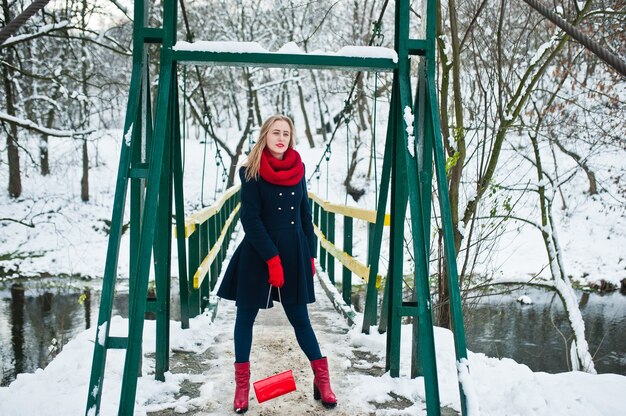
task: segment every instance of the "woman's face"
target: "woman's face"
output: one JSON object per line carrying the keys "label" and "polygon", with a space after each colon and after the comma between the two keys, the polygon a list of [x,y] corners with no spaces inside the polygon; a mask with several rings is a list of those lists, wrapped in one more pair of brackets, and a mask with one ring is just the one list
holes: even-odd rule
{"label": "woman's face", "polygon": [[291,137],[291,130],[289,124],[285,121],[281,120],[277,120],[272,124],[266,137],[266,145],[271,154],[276,158],[282,160],[287,149],[288,149]]}

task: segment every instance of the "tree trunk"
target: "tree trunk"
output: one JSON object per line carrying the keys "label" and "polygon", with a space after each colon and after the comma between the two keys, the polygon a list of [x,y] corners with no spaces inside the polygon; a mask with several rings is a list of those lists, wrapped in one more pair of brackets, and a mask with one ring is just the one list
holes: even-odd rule
{"label": "tree trunk", "polygon": [[[18,198],[22,192],[20,165],[18,145],[18,133],[17,126],[13,123],[9,123],[9,129],[7,129],[7,150],[9,173],[8,191],[10,196],[14,198]],[[7,112],[11,116],[16,116],[15,107],[15,100],[11,83],[12,73],[11,69],[14,64],[13,54],[10,48],[5,48],[3,54],[6,65],[3,65],[3,80]],[[11,18],[7,0],[2,0],[2,6],[5,23],[10,22]]]}
{"label": "tree trunk", "polygon": [[557,146],[562,152],[574,159],[579,166],[583,169],[588,179],[589,185],[589,195],[595,195],[598,193],[597,188],[597,183],[596,179],[595,174],[591,169],[583,158],[575,152],[565,148],[562,144],[556,137],[552,137],[551,139]]}
{"label": "tree trunk", "polygon": [[40,152],[40,172],[42,176],[46,176],[50,174],[49,159],[49,148],[48,150],[49,143],[47,135],[42,135],[40,139],[40,144],[39,148]]}
{"label": "tree trunk", "polygon": [[[573,341],[570,355],[571,369],[575,371],[583,371],[594,374],[596,373],[592,357],[589,351],[585,335],[584,321],[576,300],[576,296],[565,270],[554,221],[552,217],[552,202],[554,193],[550,196],[546,196],[546,185],[540,185],[538,191],[541,216],[541,233],[547,253],[551,274],[557,291],[563,302],[565,309],[573,334]],[[531,133],[530,137],[534,152],[538,183],[544,183],[544,174],[536,135]]]}
{"label": "tree trunk", "polygon": [[[455,253],[459,252],[463,236],[458,230],[459,216],[459,194],[466,152],[462,96],[460,81],[461,74],[460,61],[459,32],[458,34],[456,0],[449,0],[448,5],[450,16],[450,38],[452,53],[452,63],[451,70],[447,62],[442,62],[443,71],[442,84],[446,90],[442,89],[442,124],[445,128],[444,136],[449,158],[446,164],[449,168],[448,173],[451,215],[455,244]],[[438,288],[439,286],[437,325],[448,328],[451,326],[450,314],[448,310],[449,306],[449,290],[447,269],[444,265],[443,272],[438,275]],[[453,96],[455,123],[452,140],[449,140],[447,105],[448,78],[450,71],[452,76]],[[441,20],[441,13],[438,9],[438,16]],[[443,48],[440,43],[440,50]],[[443,93],[445,91],[445,99]]]}
{"label": "tree trunk", "polygon": [[311,71],[311,75],[313,82],[316,94],[317,101],[320,120],[320,128],[324,143],[326,143],[328,139],[327,136],[326,123],[324,120],[324,111],[322,107],[322,101],[320,95],[319,88],[316,77],[314,71]]}
{"label": "tree trunk", "polygon": [[307,138],[310,148],[315,148],[315,143],[312,136],[311,130],[305,103],[303,90],[300,83],[296,82],[297,86],[299,95],[299,100],[301,109],[305,124],[305,134]]}
{"label": "tree trunk", "polygon": [[89,201],[89,167],[88,150],[88,146],[87,139],[83,137],[82,150],[82,167],[81,190],[81,201],[85,202]]}
{"label": "tree trunk", "polygon": [[[81,121],[80,125],[85,129],[89,127],[90,121],[89,119],[90,115],[89,103],[87,99],[89,91],[88,82],[88,58],[86,50],[87,46],[86,42],[83,38],[81,41],[81,64],[82,86],[82,93],[85,99],[81,101]],[[89,161],[87,137],[83,137],[82,148],[82,167],[81,190],[81,200],[85,202],[89,201]],[[87,14],[88,10],[87,0],[83,0],[83,6],[81,15],[82,21],[81,23],[83,28],[86,28]]]}
{"label": "tree trunk", "polygon": [[[42,176],[50,175],[49,156],[49,146],[48,135],[42,134],[40,141],[39,151],[40,149],[40,172]],[[46,128],[52,128],[55,116],[55,109],[52,105],[49,111],[48,111],[46,123]],[[58,94],[59,88],[57,88],[53,94],[53,99],[57,100],[59,93]]]}

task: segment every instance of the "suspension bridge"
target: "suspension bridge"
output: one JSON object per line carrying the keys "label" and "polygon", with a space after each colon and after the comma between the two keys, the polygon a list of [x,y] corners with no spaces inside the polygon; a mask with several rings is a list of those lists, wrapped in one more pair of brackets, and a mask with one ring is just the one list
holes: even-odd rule
{"label": "suspension bridge", "polygon": [[[428,237],[431,214],[431,186],[435,172],[439,191],[451,297],[450,301],[457,362],[461,363],[467,357],[449,202],[446,189],[445,158],[440,133],[435,81],[435,1],[428,1],[424,39],[414,39],[409,36],[410,2],[403,0],[395,2],[395,30],[393,56],[361,52],[342,55],[277,53],[254,50],[236,51],[196,47],[181,47],[177,42],[178,4],[173,0],[164,1],[162,28],[148,27],[145,1],[136,0],[134,10],[133,65],[119,166],[96,339],[103,341],[95,343],[86,414],[99,414],[108,349],[126,350],[119,414],[132,415],[135,403],[145,311],[156,312],[156,352],[155,378],[162,381],[170,365],[169,335],[172,232],[171,220],[174,208],[181,308],[181,326],[188,327],[189,319],[208,307],[208,294],[215,285],[225,258],[224,247],[236,223],[239,205],[237,188],[232,189],[217,206],[188,216],[184,212],[182,173],[178,65],[206,65],[282,67],[355,71],[386,71],[394,74],[377,212],[373,214],[329,206],[319,199],[311,198],[319,246],[320,265],[333,281],[335,259],[344,265],[343,297],[348,301],[351,288],[349,274],[356,273],[368,281],[362,332],[368,333],[378,321],[378,261],[360,265],[351,255],[352,221],[357,219],[371,222],[371,242],[368,247],[369,259],[379,259],[388,197],[391,192],[391,203],[389,251],[390,259],[380,320],[387,335],[386,368],[392,377],[400,376],[401,321],[405,317],[413,317],[414,334],[411,363],[411,377],[424,376],[428,415],[441,415],[428,276]],[[131,272],[128,336],[123,337],[110,336],[109,331],[124,210],[129,187]],[[416,265],[412,280],[415,290],[410,299],[403,299],[403,230],[408,204],[413,232],[413,255]],[[150,44],[160,45],[159,76],[153,117],[147,49]],[[335,246],[335,216],[344,217],[344,241],[341,250]],[[418,78],[413,96],[410,57],[419,58]],[[157,297],[146,298],[152,265]],[[465,415],[465,396],[460,382],[461,409]],[[378,25],[386,8],[385,2]]]}

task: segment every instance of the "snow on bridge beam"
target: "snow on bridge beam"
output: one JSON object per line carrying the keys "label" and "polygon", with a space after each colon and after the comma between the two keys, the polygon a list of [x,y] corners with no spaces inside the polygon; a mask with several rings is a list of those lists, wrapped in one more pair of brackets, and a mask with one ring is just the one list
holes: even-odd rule
{"label": "snow on bridge beam", "polygon": [[397,66],[397,54],[393,49],[370,46],[347,46],[336,52],[319,52],[305,53],[299,49],[295,43],[291,42],[275,52],[269,52],[255,42],[223,42],[203,41],[191,43],[180,41],[173,48],[173,60],[183,64],[196,64],[234,66],[274,67],[289,67],[311,69],[330,69],[354,71],[392,72]]}

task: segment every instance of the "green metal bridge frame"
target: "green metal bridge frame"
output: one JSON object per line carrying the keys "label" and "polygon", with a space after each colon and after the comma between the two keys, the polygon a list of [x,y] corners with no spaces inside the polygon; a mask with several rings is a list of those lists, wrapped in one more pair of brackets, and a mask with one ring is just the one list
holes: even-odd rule
{"label": "green metal bridge frame", "polygon": [[[172,205],[176,213],[176,233],[179,261],[182,326],[188,327],[190,317],[197,315],[206,302],[196,299],[196,308],[189,306],[190,289],[188,276],[193,276],[199,264],[187,264],[186,230],[183,203],[181,145],[177,65],[182,64],[207,64],[229,66],[254,66],[377,71],[393,72],[393,85],[377,212],[369,258],[376,259],[370,266],[363,329],[365,333],[377,320],[377,291],[376,284],[387,200],[391,198],[390,258],[382,317],[386,316],[387,342],[386,366],[392,377],[399,377],[401,319],[407,316],[414,317],[411,377],[425,377],[427,412],[429,416],[440,416],[440,408],[429,283],[429,240],[433,174],[436,174],[450,292],[450,304],[457,364],[462,362],[467,356],[452,225],[445,170],[445,158],[441,136],[435,78],[436,0],[426,0],[425,39],[412,39],[409,35],[409,0],[396,0],[394,46],[398,57],[397,64],[388,58],[262,53],[231,53],[175,50],[178,7],[176,0],[163,0],[163,27],[147,27],[148,0],[134,0],[133,59],[131,81],[115,192],[111,226],[86,410],[85,414],[100,414],[107,349],[126,349],[119,415],[133,415],[142,352],[141,348],[145,311],[155,312],[157,337],[155,378],[162,381],[169,367],[170,273],[172,234]],[[128,337],[116,337],[108,335],[117,275],[120,241],[128,188],[130,188],[130,289]],[[402,294],[403,264],[403,234],[408,203],[410,209],[415,263],[413,301],[404,301]],[[160,65],[154,120],[150,95],[147,50],[149,44],[160,44]],[[153,258],[157,298],[147,298],[149,276]],[[418,73],[414,95],[411,86],[411,62],[418,58]],[[414,116],[414,138],[408,135],[405,113],[408,109]],[[193,241],[208,239],[208,230],[200,228]],[[464,387],[460,384],[462,415],[466,414]],[[198,250],[198,245],[190,244],[189,251]]]}

